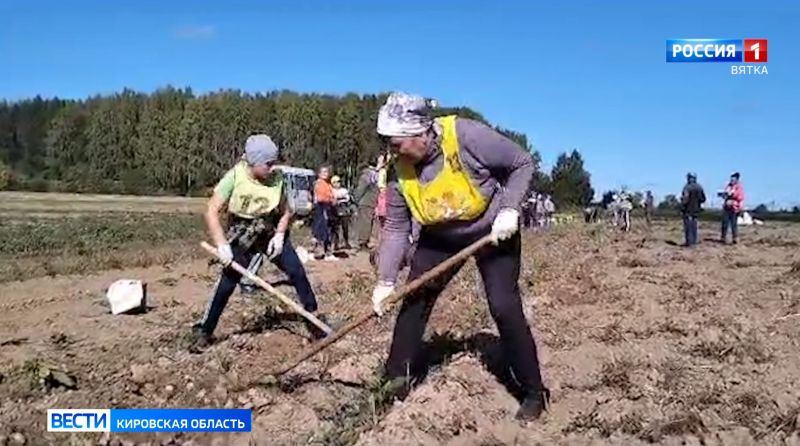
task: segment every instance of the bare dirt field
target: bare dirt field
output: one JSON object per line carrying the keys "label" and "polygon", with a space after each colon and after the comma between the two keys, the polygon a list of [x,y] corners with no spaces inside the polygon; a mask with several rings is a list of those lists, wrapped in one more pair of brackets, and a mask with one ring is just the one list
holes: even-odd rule
{"label": "bare dirt field", "polygon": [[[186,352],[186,333],[205,307],[218,271],[199,248],[188,247],[194,255],[139,268],[103,269],[81,275],[50,275],[0,283],[0,445],[23,439],[29,444],[178,444],[213,445],[286,444],[429,445],[572,444],[800,445],[800,225],[778,224],[744,228],[740,246],[724,246],[708,239],[691,251],[675,246],[681,235],[678,224],[663,223],[650,230],[638,227],[631,234],[618,234],[602,226],[573,225],[542,233],[525,232],[521,286],[527,315],[538,343],[546,382],[553,392],[550,410],[539,422],[521,424],[512,418],[518,405],[474,266],[468,265],[451,284],[434,309],[427,338],[428,374],[403,402],[387,401],[377,378],[390,341],[394,312],[366,325],[271,385],[256,384],[265,372],[310,344],[302,325],[276,312],[260,298],[234,295],[218,327],[219,342],[200,356]],[[46,408],[241,407],[253,409],[252,434],[55,434],[46,432]],[[368,308],[373,275],[365,254],[335,263],[310,262],[307,266],[324,312],[342,321]],[[136,315],[111,316],[103,295],[108,285],[119,278],[137,278],[148,282],[148,312]],[[717,225],[701,227],[701,235],[716,235]],[[267,267],[261,274],[273,281],[282,277]]]}

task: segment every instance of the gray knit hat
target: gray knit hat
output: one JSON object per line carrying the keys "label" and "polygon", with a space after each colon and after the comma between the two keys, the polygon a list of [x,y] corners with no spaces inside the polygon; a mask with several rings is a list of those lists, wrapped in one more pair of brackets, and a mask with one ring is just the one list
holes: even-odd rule
{"label": "gray knit hat", "polygon": [[271,163],[277,160],[279,152],[278,148],[268,135],[262,134],[248,136],[245,145],[245,152],[244,157],[248,164],[255,166]]}

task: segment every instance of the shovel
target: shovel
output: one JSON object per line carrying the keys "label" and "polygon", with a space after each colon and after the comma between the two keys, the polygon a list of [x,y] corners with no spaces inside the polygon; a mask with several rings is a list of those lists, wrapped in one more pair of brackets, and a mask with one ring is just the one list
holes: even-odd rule
{"label": "shovel", "polygon": [[[492,235],[487,235],[467,247],[448,259],[397,290],[384,301],[385,308],[401,300],[433,279],[472,256],[479,250],[493,241]],[[292,359],[270,373],[263,384],[268,384],[270,377],[281,375],[293,369],[306,360],[314,356],[322,350],[328,347],[362,324],[376,316],[375,312],[371,309],[357,317],[346,325],[339,329],[333,334],[315,343]]]}
{"label": "shovel", "polygon": [[[229,266],[280,300],[280,301],[315,325],[327,335],[330,335],[334,331],[328,326],[293,300],[239,264],[232,261]],[[207,252],[219,260],[217,250],[205,241],[200,244]]]}

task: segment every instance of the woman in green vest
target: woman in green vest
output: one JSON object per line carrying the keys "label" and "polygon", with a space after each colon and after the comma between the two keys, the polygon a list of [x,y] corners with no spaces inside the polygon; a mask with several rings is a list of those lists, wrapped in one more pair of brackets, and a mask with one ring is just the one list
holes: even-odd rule
{"label": "woman in green vest", "polygon": [[[317,312],[317,302],[303,266],[286,234],[292,215],[287,205],[282,173],[273,167],[278,158],[279,150],[268,135],[251,135],[246,142],[243,160],[227,172],[217,185],[209,201],[206,216],[206,222],[211,236],[217,248],[218,254],[225,267],[217,284],[216,291],[209,303],[202,321],[194,325],[192,350],[202,349],[212,342],[212,336],[223,310],[241,278],[240,274],[228,266],[234,261],[246,267],[256,253],[262,252],[281,270],[286,273],[294,286],[301,302],[308,312]],[[226,207],[228,218],[228,232],[224,231],[220,216]],[[315,326],[308,324],[309,329],[315,337],[324,335]],[[251,228],[260,228],[256,232]]]}

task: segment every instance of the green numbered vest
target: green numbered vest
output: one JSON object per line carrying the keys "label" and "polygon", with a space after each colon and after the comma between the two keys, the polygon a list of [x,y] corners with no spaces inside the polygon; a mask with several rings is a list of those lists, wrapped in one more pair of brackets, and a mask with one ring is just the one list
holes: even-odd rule
{"label": "green numbered vest", "polygon": [[247,166],[245,162],[241,162],[234,167],[234,187],[228,205],[228,211],[236,216],[248,219],[262,217],[271,213],[278,208],[282,197],[283,185],[283,176],[276,170],[266,183],[262,183],[252,178],[247,171]]}

